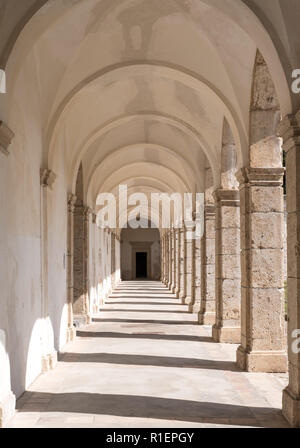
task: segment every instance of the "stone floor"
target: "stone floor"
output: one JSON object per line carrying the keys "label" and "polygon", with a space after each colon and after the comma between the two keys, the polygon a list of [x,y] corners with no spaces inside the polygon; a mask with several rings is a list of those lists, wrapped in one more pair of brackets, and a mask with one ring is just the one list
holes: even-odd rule
{"label": "stone floor", "polygon": [[287,381],[286,375],[247,373],[238,370],[234,361],[237,346],[212,342],[210,327],[196,325],[196,316],[188,313],[186,306],[182,305],[160,282],[123,282],[110,297],[103,311],[95,317],[92,324],[80,328],[77,339],[67,345],[59,357],[59,363],[55,370],[40,376],[23,396],[17,401],[17,413],[10,423],[10,427],[212,427],[289,427],[280,412],[282,390]]}

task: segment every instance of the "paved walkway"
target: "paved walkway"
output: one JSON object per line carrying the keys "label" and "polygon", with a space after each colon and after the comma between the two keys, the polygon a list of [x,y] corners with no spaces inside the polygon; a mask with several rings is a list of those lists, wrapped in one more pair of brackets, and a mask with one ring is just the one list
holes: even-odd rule
{"label": "paved walkway", "polygon": [[10,423],[11,427],[282,427],[288,426],[280,412],[282,390],[286,383],[286,375],[246,373],[238,370],[234,362],[236,345],[212,343],[210,327],[196,325],[196,316],[187,312],[187,307],[183,305],[159,282],[142,282],[123,282],[110,297],[103,311],[95,317],[92,324],[80,328],[77,339],[66,347],[55,370],[40,376],[23,396],[17,402],[17,414]]}

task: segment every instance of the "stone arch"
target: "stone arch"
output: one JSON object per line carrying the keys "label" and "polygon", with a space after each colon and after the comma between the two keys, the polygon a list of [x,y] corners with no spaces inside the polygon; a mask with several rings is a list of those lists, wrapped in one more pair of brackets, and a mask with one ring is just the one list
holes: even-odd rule
{"label": "stone arch", "polygon": [[249,137],[250,145],[254,144],[265,138],[276,134],[276,129],[281,117],[279,100],[276,92],[274,83],[264,58],[258,49],[257,51],[254,66],[252,87],[250,109],[250,114]]}

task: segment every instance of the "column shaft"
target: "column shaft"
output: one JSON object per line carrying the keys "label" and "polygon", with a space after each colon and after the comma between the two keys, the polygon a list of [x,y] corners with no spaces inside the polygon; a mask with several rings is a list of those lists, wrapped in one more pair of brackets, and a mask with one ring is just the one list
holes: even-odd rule
{"label": "column shaft", "polygon": [[215,191],[214,195],[215,199],[216,218],[215,249],[215,266],[216,282],[215,286],[216,296],[216,322],[213,328],[213,339],[218,342],[241,343],[240,313],[241,291],[240,250],[240,229],[239,190],[227,190],[221,189]]}
{"label": "column shaft", "polygon": [[201,307],[199,315],[199,323],[203,325],[213,325],[215,322],[215,207],[212,205],[205,205],[204,226],[204,231],[201,243],[202,274],[201,279],[202,296],[201,299]]}

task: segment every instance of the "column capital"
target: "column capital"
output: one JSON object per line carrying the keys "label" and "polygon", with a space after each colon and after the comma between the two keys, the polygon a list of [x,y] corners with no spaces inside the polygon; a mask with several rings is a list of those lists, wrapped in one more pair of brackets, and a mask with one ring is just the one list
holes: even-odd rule
{"label": "column capital", "polygon": [[95,224],[96,224],[97,215],[93,210],[92,215],[92,223]]}
{"label": "column capital", "polygon": [[284,168],[253,168],[247,167],[249,168],[242,168],[237,172],[236,176],[239,182],[241,188],[245,186],[260,186],[265,187],[278,186],[282,186],[283,181],[283,177],[285,170]]}
{"label": "column capital", "polygon": [[74,210],[75,205],[77,198],[77,196],[71,193],[69,193],[68,196],[67,200],[68,206],[68,210],[71,212],[75,211]]}
{"label": "column capital", "polygon": [[83,206],[83,211],[84,219],[87,220],[88,220],[90,215],[91,215],[93,211],[92,210],[89,206]]}
{"label": "column capital", "polygon": [[47,168],[41,168],[40,171],[40,180],[41,186],[45,188],[49,187],[51,189],[56,177],[55,173]]}
{"label": "column capital", "polygon": [[215,214],[215,205],[211,204],[206,204],[204,207],[205,215],[208,216],[214,216]]}
{"label": "column capital", "polygon": [[9,155],[9,151],[8,149],[15,135],[13,131],[2,121],[0,121],[0,151],[4,153],[5,155]]}
{"label": "column capital", "polygon": [[232,207],[236,206],[237,208],[240,204],[240,197],[239,190],[233,189],[218,189],[214,191],[213,196],[216,202],[216,205],[227,206],[225,205]]}
{"label": "column capital", "polygon": [[283,141],[283,148],[286,152],[292,147],[296,145],[300,146],[300,111],[295,115],[290,114],[284,117],[282,121],[278,125],[277,130],[278,134],[282,137]]}

